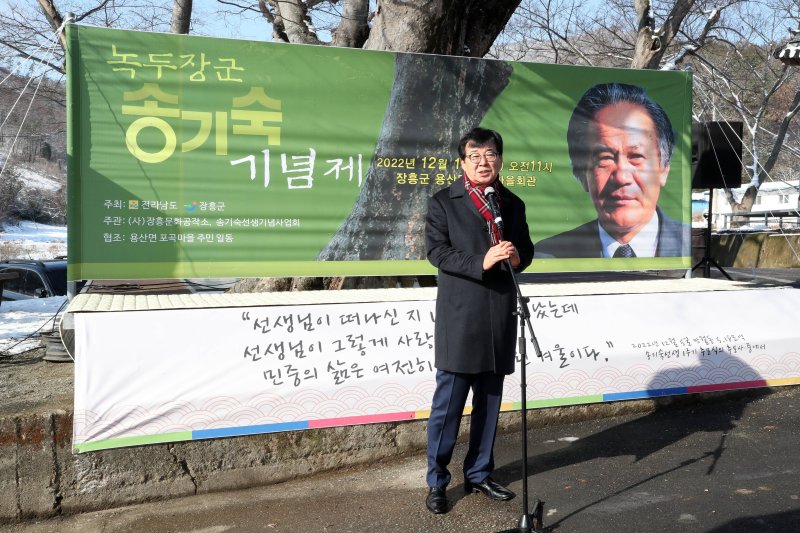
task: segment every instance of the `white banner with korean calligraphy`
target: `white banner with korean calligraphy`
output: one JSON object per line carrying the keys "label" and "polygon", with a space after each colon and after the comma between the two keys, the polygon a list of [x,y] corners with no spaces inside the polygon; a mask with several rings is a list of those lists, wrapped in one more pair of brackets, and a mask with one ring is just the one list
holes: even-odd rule
{"label": "white banner with korean calligraphy", "polygon": [[[276,305],[130,311],[75,312],[76,354],[74,446],[79,452],[130,445],[427,418],[434,386],[433,348],[434,302],[429,291],[407,288],[401,301],[302,305]],[[535,286],[523,286],[525,294],[531,293],[532,325],[543,353],[539,356],[528,346],[528,407],[587,403],[727,389],[800,383],[800,333],[794,325],[800,290],[774,289],[672,293],[557,296],[535,296]],[[517,372],[507,378],[503,410],[521,407]],[[757,309],[759,320],[746,319]]]}

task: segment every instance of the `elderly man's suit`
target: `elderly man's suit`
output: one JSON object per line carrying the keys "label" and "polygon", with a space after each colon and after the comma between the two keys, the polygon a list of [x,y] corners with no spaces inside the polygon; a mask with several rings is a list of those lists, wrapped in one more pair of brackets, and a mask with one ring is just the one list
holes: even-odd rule
{"label": "elderly man's suit", "polygon": [[[536,245],[536,258],[596,258],[603,257],[602,244],[598,230],[598,220],[596,219],[575,228],[540,241]],[[656,257],[677,257],[689,255],[689,227],[668,217],[661,209],[657,208],[656,212],[659,219],[659,229],[656,253]]]}

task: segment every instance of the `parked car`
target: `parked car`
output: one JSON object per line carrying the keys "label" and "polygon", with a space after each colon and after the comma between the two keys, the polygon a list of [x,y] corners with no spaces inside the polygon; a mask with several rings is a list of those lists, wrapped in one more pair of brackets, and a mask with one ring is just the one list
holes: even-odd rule
{"label": "parked car", "polygon": [[2,300],[20,300],[34,298],[42,298],[67,295],[67,261],[62,259],[55,260],[16,260],[0,261],[0,272],[17,273],[17,278],[7,280],[3,283]]}

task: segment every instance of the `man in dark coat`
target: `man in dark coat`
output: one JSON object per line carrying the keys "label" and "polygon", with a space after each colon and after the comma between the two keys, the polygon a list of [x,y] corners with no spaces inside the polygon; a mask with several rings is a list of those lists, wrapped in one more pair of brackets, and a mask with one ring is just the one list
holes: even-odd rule
{"label": "man in dark coat", "polygon": [[537,257],[578,258],[605,257],[677,257],[689,255],[689,226],[669,219],[657,205],[661,190],[666,183],[675,142],[671,123],[664,109],[649,97],[643,88],[629,84],[608,83],[592,86],[578,101],[569,122],[567,133],[567,142],[573,173],[590,196],[598,215],[596,220],[537,243]]}
{"label": "man in dark coat", "polygon": [[[468,392],[473,391],[469,449],[464,462],[464,487],[466,492],[480,492],[495,500],[509,500],[515,495],[489,477],[494,468],[493,449],[505,375],[514,372],[516,340],[516,295],[507,262],[521,272],[531,263],[533,252],[523,202],[499,183],[498,177],[502,162],[503,141],[497,132],[477,127],[466,134],[459,143],[459,154],[464,176],[449,187],[438,192],[429,200],[426,221],[426,256],[438,270],[438,288],[436,308],[435,345],[436,386],[428,426],[428,464],[427,481],[429,488],[426,504],[430,511],[437,514],[447,512],[446,488],[452,476],[448,470]],[[484,191],[489,185],[498,192],[503,228],[498,228],[491,214]]]}

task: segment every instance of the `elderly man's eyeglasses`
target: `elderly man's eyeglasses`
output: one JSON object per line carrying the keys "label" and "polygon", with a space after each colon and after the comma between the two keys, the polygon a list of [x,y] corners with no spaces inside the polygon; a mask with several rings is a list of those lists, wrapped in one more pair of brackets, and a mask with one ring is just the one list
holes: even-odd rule
{"label": "elderly man's eyeglasses", "polygon": [[483,154],[475,153],[468,155],[468,159],[474,164],[479,164],[484,157],[488,163],[492,163],[496,161],[498,157],[497,153],[491,151],[487,151],[487,152]]}

